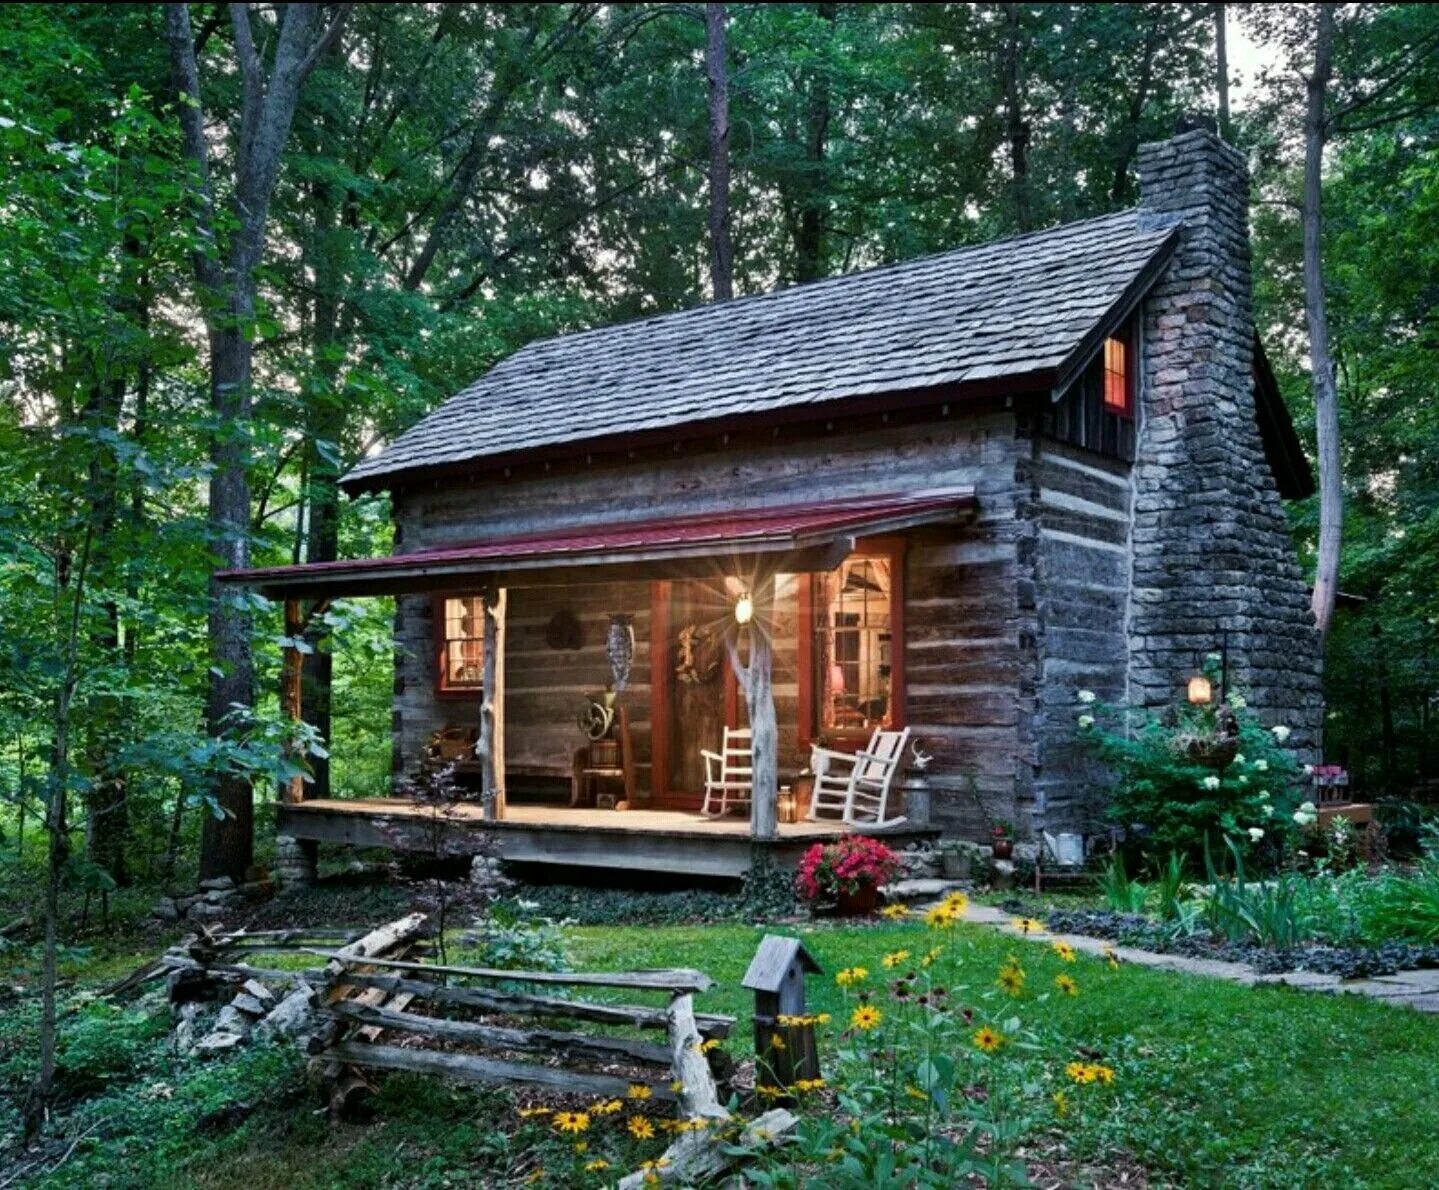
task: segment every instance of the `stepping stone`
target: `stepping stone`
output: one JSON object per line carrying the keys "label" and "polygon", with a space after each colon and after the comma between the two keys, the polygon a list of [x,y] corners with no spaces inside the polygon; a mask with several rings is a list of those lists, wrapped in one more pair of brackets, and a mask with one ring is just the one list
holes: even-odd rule
{"label": "stepping stone", "polygon": [[882,891],[888,901],[907,903],[925,899],[933,899],[940,900],[953,891],[964,891],[966,886],[961,882],[932,878],[917,878],[897,881],[884,886]]}

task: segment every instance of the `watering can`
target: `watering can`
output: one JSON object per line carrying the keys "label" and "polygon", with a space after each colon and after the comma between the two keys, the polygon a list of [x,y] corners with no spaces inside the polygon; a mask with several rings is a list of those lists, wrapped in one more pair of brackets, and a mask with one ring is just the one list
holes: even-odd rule
{"label": "watering can", "polygon": [[1084,837],[1079,833],[1063,832],[1055,835],[1043,830],[1041,833],[1049,852],[1061,867],[1081,867],[1085,859]]}

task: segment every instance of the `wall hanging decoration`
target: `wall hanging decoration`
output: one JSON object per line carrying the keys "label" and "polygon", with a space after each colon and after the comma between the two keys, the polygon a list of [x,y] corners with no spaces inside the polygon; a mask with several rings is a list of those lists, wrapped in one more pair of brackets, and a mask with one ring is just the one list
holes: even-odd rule
{"label": "wall hanging decoration", "polygon": [[634,657],[636,644],[632,615],[616,612],[610,616],[606,642],[606,654],[610,664],[614,691],[621,691],[626,687]]}
{"label": "wall hanging decoration", "polygon": [[546,642],[552,650],[577,650],[582,647],[583,635],[581,623],[570,609],[560,609],[553,614],[546,627]]}
{"label": "wall hanging decoration", "polygon": [[677,638],[678,663],[674,672],[681,682],[692,685],[704,684],[713,680],[719,671],[720,661],[717,643],[712,632],[691,622],[681,629]]}

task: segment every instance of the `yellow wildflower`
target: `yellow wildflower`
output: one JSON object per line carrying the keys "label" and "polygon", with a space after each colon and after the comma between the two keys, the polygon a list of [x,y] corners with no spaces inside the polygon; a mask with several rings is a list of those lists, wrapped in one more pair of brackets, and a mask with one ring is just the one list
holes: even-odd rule
{"label": "yellow wildflower", "polygon": [[646,1100],[650,1099],[652,1095],[652,1088],[646,1084],[640,1083],[631,1083],[626,1094],[628,1098],[636,1100]]}
{"label": "yellow wildflower", "polygon": [[782,1097],[786,1094],[784,1088],[775,1085],[765,1084],[758,1084],[755,1088],[756,1094],[763,1098],[770,1099],[776,1099]]}
{"label": "yellow wildflower", "polygon": [[540,1105],[535,1107],[528,1107],[519,1109],[518,1115],[522,1118],[528,1118],[551,1114],[552,1109]]}
{"label": "yellow wildflower", "polygon": [[1020,967],[1007,965],[1001,968],[998,977],[997,982],[1009,995],[1017,997],[1022,993],[1026,977],[1024,972]]}
{"label": "yellow wildflower", "polygon": [[865,1032],[877,1027],[882,1019],[882,1014],[878,1009],[870,1005],[862,1005],[855,1009],[850,1018],[850,1026]]}
{"label": "yellow wildflower", "polygon": [[1081,1084],[1093,1081],[1088,1064],[1076,1061],[1070,1061],[1065,1068],[1066,1075],[1075,1082]]}
{"label": "yellow wildflower", "polygon": [[821,1012],[814,1017],[814,1022],[823,1025],[830,1023],[832,1018],[830,1013],[825,1012]]}
{"label": "yellow wildflower", "polygon": [[589,1128],[590,1118],[589,1113],[581,1112],[555,1112],[553,1119],[553,1125],[558,1132],[576,1134],[585,1132]]}
{"label": "yellow wildflower", "polygon": [[1024,934],[1043,932],[1045,928],[1043,924],[1035,919],[1026,917],[1013,918],[1010,925]]}
{"label": "yellow wildflower", "polygon": [[1076,953],[1073,947],[1069,944],[1063,941],[1056,941],[1052,944],[1052,948],[1055,954],[1066,963],[1072,963],[1076,961]]}
{"label": "yellow wildflower", "polygon": [[1054,982],[1057,987],[1064,995],[1071,996],[1077,996],[1079,992],[1078,986],[1075,980],[1067,974],[1062,973],[1056,977]]}
{"label": "yellow wildflower", "polygon": [[722,1043],[717,1039],[712,1038],[702,1042],[698,1048],[700,1053],[707,1054],[719,1047]]}
{"label": "yellow wildflower", "polygon": [[841,987],[849,987],[864,981],[869,974],[866,968],[859,966],[855,966],[839,971],[836,976],[836,982]]}
{"label": "yellow wildflower", "polygon": [[673,1079],[670,1084],[670,1089],[673,1093],[678,1094],[682,1093],[685,1089],[684,1082],[680,1079]]}
{"label": "yellow wildflower", "polygon": [[589,1147],[588,1142],[576,1142],[573,1147],[576,1154],[581,1155],[587,1152]]}
{"label": "yellow wildflower", "polygon": [[999,1050],[1004,1043],[1005,1039],[1001,1033],[988,1026],[983,1026],[975,1031],[972,1036],[973,1043],[977,1048],[986,1053],[993,1053]]}
{"label": "yellow wildflower", "polygon": [[891,920],[898,920],[907,917],[909,912],[907,906],[900,904],[892,904],[885,907],[881,910],[881,916]]}
{"label": "yellow wildflower", "polygon": [[1054,1092],[1053,1099],[1056,1115],[1060,1118],[1066,1117],[1069,1111],[1069,1102],[1067,1094],[1063,1090]]}
{"label": "yellow wildflower", "polygon": [[802,1093],[808,1093],[820,1090],[824,1088],[826,1084],[824,1078],[820,1077],[809,1079],[798,1079],[794,1085],[794,1089]]}
{"label": "yellow wildflower", "polygon": [[1066,1075],[1079,1084],[1086,1084],[1100,1082],[1110,1086],[1115,1080],[1115,1071],[1110,1067],[1100,1063],[1086,1063],[1075,1061],[1066,1064]]}
{"label": "yellow wildflower", "polygon": [[606,1160],[602,1158],[597,1158],[586,1163],[584,1167],[584,1171],[593,1173],[602,1171],[610,1167],[610,1163]]}
{"label": "yellow wildflower", "polygon": [[628,1120],[626,1127],[631,1136],[640,1140],[652,1139],[656,1132],[653,1125],[647,1117],[640,1115],[631,1115]]}
{"label": "yellow wildflower", "polygon": [[1107,963],[1112,970],[1117,970],[1121,964],[1118,956],[1114,949],[1110,946],[1106,945],[1102,950],[1102,954]]}
{"label": "yellow wildflower", "polygon": [[936,929],[945,930],[952,928],[958,920],[960,915],[947,903],[943,902],[934,906],[926,913],[925,920],[929,926]]}
{"label": "yellow wildflower", "polygon": [[623,1108],[623,1101],[618,1098],[606,1101],[601,1101],[591,1105],[590,1113],[596,1115],[605,1115],[619,1113]]}
{"label": "yellow wildflower", "polygon": [[1091,1069],[1095,1077],[1101,1082],[1106,1085],[1112,1085],[1115,1080],[1115,1072],[1111,1067],[1101,1064],[1093,1064]]}
{"label": "yellow wildflower", "polygon": [[780,1034],[776,1033],[771,1035],[769,1042],[770,1047],[777,1051],[783,1051],[788,1049],[783,1037]]}
{"label": "yellow wildflower", "polygon": [[926,968],[930,967],[943,953],[943,947],[933,947],[920,960],[922,966]]}
{"label": "yellow wildflower", "polygon": [[884,967],[888,969],[892,969],[901,965],[910,957],[910,951],[902,949],[885,955],[882,960]]}
{"label": "yellow wildflower", "polygon": [[693,1117],[688,1119],[675,1122],[672,1131],[679,1133],[702,1131],[707,1130],[709,1126],[709,1121],[702,1117]]}
{"label": "yellow wildflower", "polygon": [[942,903],[949,907],[957,916],[966,913],[969,906],[969,899],[965,893],[956,891],[948,895]]}

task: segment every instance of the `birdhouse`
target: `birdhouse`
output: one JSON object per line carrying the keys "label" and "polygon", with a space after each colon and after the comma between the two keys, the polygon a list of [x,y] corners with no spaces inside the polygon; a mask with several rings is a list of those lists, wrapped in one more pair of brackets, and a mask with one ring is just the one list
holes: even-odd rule
{"label": "birdhouse", "polygon": [[741,983],[755,994],[755,1009],[753,1019],[758,1068],[757,1081],[786,1087],[801,1079],[818,1079],[820,1070],[814,1027],[806,1008],[805,975],[821,972],[821,967],[799,939],[767,935],[762,940]]}

